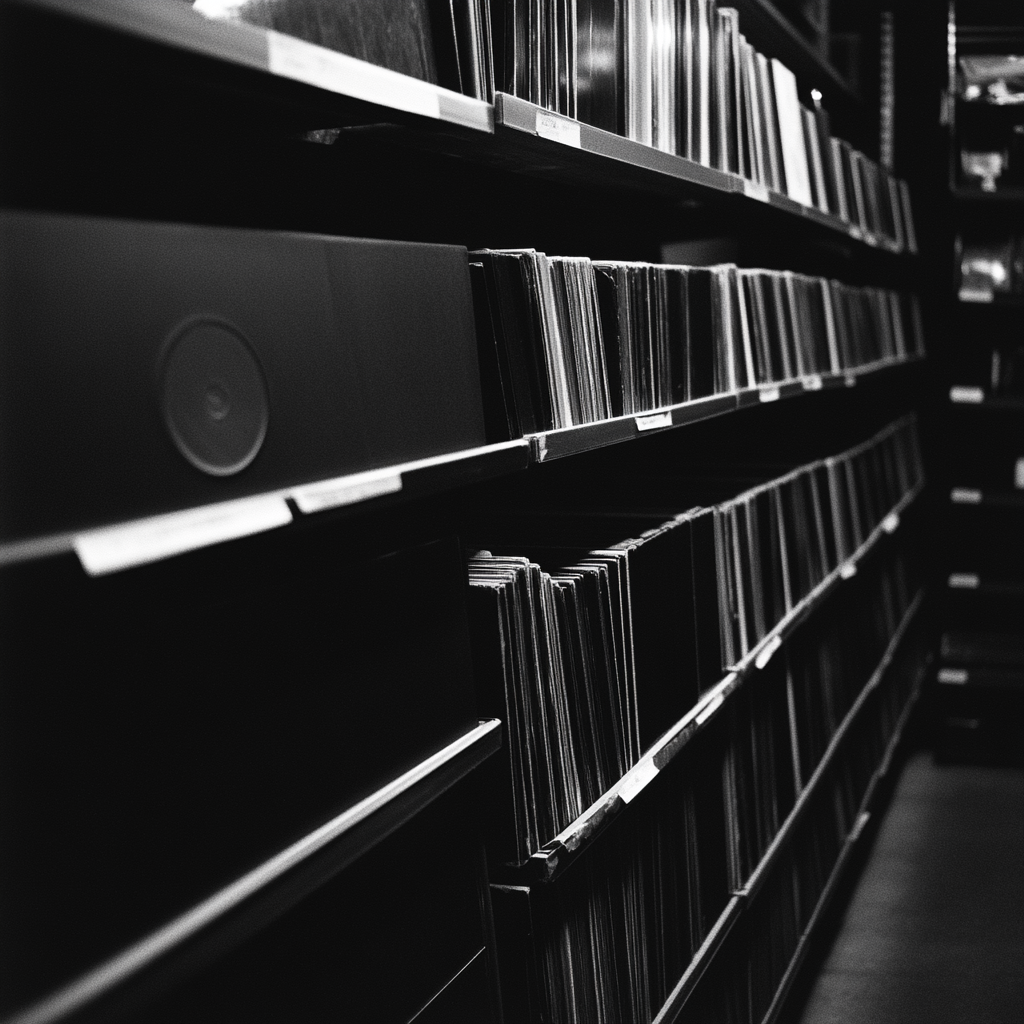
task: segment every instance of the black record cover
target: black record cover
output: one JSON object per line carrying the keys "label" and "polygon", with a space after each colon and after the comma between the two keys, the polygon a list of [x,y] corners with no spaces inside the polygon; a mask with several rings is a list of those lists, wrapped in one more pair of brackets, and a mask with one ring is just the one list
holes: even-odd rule
{"label": "black record cover", "polygon": [[708,268],[690,267],[687,271],[688,318],[687,337],[689,341],[691,380],[690,398],[695,399],[715,394],[716,372],[715,338],[713,316],[713,271]]}

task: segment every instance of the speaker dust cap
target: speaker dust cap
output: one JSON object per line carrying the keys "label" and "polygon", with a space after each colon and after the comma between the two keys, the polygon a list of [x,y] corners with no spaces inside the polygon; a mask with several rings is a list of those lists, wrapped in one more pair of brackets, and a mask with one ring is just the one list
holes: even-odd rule
{"label": "speaker dust cap", "polygon": [[177,330],[167,348],[162,370],[162,405],[165,424],[178,450],[197,469],[214,476],[228,476],[239,472],[251,463],[261,448],[268,427],[269,401],[264,375],[254,352],[241,334],[232,327],[214,320],[191,321]]}

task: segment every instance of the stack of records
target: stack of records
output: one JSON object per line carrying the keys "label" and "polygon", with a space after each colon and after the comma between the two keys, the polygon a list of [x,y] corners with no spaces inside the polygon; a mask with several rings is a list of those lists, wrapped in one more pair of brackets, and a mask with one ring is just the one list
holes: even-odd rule
{"label": "stack of records", "polygon": [[846,222],[901,249],[917,250],[906,183],[831,134],[828,116],[817,101],[812,109],[800,103],[795,76],[783,63],[755,51],[742,34],[737,10],[715,7],[713,0],[633,0],[623,4],[592,0],[502,0],[494,12],[496,81],[499,89],[553,111],[653,147],[744,178],[760,188],[773,191]]}
{"label": "stack of records", "polygon": [[476,251],[470,256],[489,436],[495,441],[659,409],[693,400],[817,374],[842,372],[882,361],[896,361],[923,354],[921,319],[916,296],[785,272],[736,268],[733,264],[697,267],[553,257],[531,249]]}
{"label": "stack of records", "polygon": [[[510,755],[507,787],[514,809],[507,832],[496,840],[496,857],[519,864],[556,836],[592,804],[733,665],[744,658],[852,552],[921,478],[914,419],[908,416],[850,452],[802,468],[713,508],[695,508],[662,522],[651,516],[599,514],[512,516],[476,528],[490,535],[487,548],[470,559],[470,604],[477,675],[481,682],[481,711],[506,720]],[[617,530],[634,532],[633,538],[588,549],[586,543]]]}
{"label": "stack of records", "polygon": [[723,666],[733,666],[747,656],[773,629],[835,569],[854,554],[887,514],[924,479],[913,416],[897,421],[874,438],[842,454],[802,468],[782,478],[749,491],[715,508],[715,538],[720,582],[719,593]]}

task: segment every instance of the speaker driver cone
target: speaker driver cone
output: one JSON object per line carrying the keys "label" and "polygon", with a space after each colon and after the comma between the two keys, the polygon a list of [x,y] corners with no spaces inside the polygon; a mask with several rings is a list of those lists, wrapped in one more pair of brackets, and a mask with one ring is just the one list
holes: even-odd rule
{"label": "speaker driver cone", "polygon": [[226,476],[240,472],[256,457],[266,434],[269,415],[269,400],[264,376],[255,354],[239,332],[218,321],[204,320],[191,322],[177,331],[168,345],[162,370],[162,400],[164,421],[176,447],[193,466],[209,475]]}

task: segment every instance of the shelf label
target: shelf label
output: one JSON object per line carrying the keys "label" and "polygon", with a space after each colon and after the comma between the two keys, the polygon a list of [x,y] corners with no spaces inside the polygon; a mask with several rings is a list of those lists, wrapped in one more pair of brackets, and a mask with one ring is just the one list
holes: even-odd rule
{"label": "shelf label", "polygon": [[759,393],[760,401],[766,403],[779,400],[781,396],[781,391],[779,387],[774,387],[762,388]]}
{"label": "shelf label", "polygon": [[548,452],[547,445],[546,436],[542,435],[538,435],[533,439],[535,443],[536,460],[539,462],[543,462],[547,456]]}
{"label": "shelf label", "polygon": [[847,580],[853,577],[857,574],[857,564],[851,561],[852,562],[845,562],[840,568],[840,576],[842,579]]}
{"label": "shelf label", "polygon": [[961,302],[980,303],[992,303],[994,300],[994,294],[991,290],[965,287],[961,287],[959,291],[958,296]]}
{"label": "shelf label", "polygon": [[402,491],[402,474],[393,470],[384,470],[354,474],[297,488],[290,495],[304,515],[357,503],[378,496]]}
{"label": "shelf label", "polygon": [[892,512],[882,521],[881,526],[884,531],[889,534],[894,533],[899,526],[900,522],[900,518],[898,513]]}
{"label": "shelf label", "polygon": [[976,489],[962,488],[954,488],[951,492],[950,496],[952,503],[969,504],[979,504],[982,499],[982,492]]}
{"label": "shelf label", "polygon": [[1024,458],[1018,458],[1015,463],[1014,474],[1014,487],[1017,489],[1024,489]]}
{"label": "shelf label", "polygon": [[967,589],[975,589],[979,587],[980,583],[980,579],[977,574],[969,573],[952,573],[948,578],[948,585],[950,588]]}
{"label": "shelf label", "polygon": [[782,641],[780,635],[775,635],[758,654],[755,660],[755,665],[758,670],[764,669],[771,659],[774,654],[781,646]]}
{"label": "shelf label", "polygon": [[643,431],[672,426],[672,416],[671,412],[666,411],[647,415],[640,415],[635,417],[636,426],[639,431]]}
{"label": "shelf label", "polygon": [[871,817],[870,812],[864,811],[859,816],[850,835],[850,842],[856,842],[860,836]]}
{"label": "shelf label", "polygon": [[953,386],[950,390],[950,400],[955,403],[976,404],[984,402],[984,393],[983,389],[979,387],[963,386]]}
{"label": "shelf label", "polygon": [[743,192],[746,197],[765,203],[769,203],[769,191],[766,186],[757,182],[747,179],[743,179]]}
{"label": "shelf label", "polygon": [[701,726],[724,704],[724,696],[721,692],[711,699],[707,705],[698,715],[695,720],[696,726]]}
{"label": "shelf label", "polygon": [[579,122],[564,118],[547,111],[538,111],[536,117],[536,134],[541,137],[558,143],[576,148],[581,148],[581,130]]}
{"label": "shelf label", "polygon": [[624,803],[630,803],[639,792],[658,774],[659,770],[652,759],[642,763],[632,770],[619,789],[618,794]]}
{"label": "shelf label", "polygon": [[845,377],[845,387],[852,387],[856,385],[857,381],[857,377],[852,374],[847,374]]}
{"label": "shelf label", "polygon": [[803,378],[803,386],[805,391],[817,391],[823,389],[823,380],[820,374],[812,374]]}
{"label": "shelf label", "polygon": [[278,494],[222,503],[149,518],[81,534],[75,537],[74,546],[84,569],[92,576],[103,575],[131,567],[149,563],[218,543],[251,535],[285,525],[292,521],[292,514],[284,498]]}
{"label": "shelf label", "polygon": [[940,683],[958,685],[962,685],[968,683],[968,672],[962,669],[948,668],[943,668],[939,670],[937,677]]}
{"label": "shelf label", "polygon": [[365,101],[437,119],[440,115],[440,103],[435,87],[405,75],[305,41],[298,38],[267,29],[265,33],[268,44],[268,65],[271,73]]}

